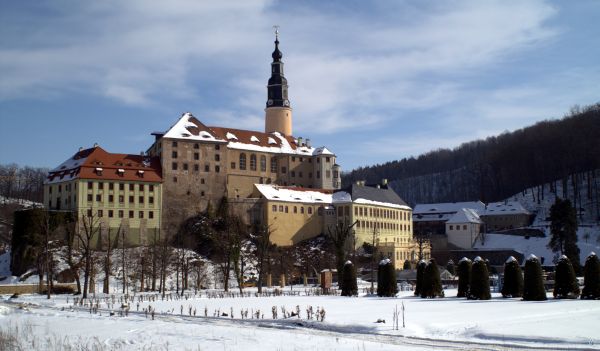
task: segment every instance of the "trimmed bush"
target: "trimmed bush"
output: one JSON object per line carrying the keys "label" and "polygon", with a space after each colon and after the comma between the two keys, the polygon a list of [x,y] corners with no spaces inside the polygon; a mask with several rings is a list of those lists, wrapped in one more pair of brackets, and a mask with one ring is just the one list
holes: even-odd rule
{"label": "trimmed bush", "polygon": [[478,256],[474,259],[471,271],[471,276],[469,294],[468,292],[467,298],[473,300],[487,300],[491,299],[490,287],[489,282],[489,276],[488,267],[486,263],[481,257]]}
{"label": "trimmed bush", "polygon": [[417,265],[416,274],[416,285],[414,293],[415,296],[420,296],[421,294],[422,289],[423,285],[423,277],[425,269],[427,264],[424,260],[420,260]]}
{"label": "trimmed bush", "polygon": [[584,287],[582,291],[581,298],[584,299],[600,299],[600,261],[594,252],[591,252],[586,259],[584,269]]}
{"label": "trimmed bush", "polygon": [[344,266],[342,278],[343,282],[341,296],[358,296],[357,280],[356,275],[356,270],[354,266],[351,261],[347,261]]}
{"label": "trimmed bush", "polygon": [[405,270],[413,268],[411,266],[411,264],[409,260],[405,260],[403,264],[403,269]]}
{"label": "trimmed bush", "polygon": [[469,290],[470,279],[471,275],[472,263],[470,259],[463,257],[459,262],[457,270],[458,278],[458,290],[457,297],[467,297]]}
{"label": "trimmed bush", "polygon": [[542,301],[547,299],[543,281],[543,274],[540,262],[536,256],[532,254],[525,262],[524,277],[523,300],[530,301]]}
{"label": "trimmed bush", "polygon": [[435,261],[436,260],[432,258],[426,266],[423,275],[423,283],[421,293],[421,298],[429,298],[444,297],[444,293],[442,288],[439,270]]}
{"label": "trimmed bush", "polygon": [[397,286],[395,269],[390,259],[385,259],[379,262],[378,279],[378,285],[377,292],[378,296],[383,297],[392,297],[396,295],[398,291]]}
{"label": "trimmed bush", "polygon": [[523,274],[520,266],[516,259],[512,256],[510,256],[505,263],[504,268],[504,280],[501,293],[504,298],[523,297]]}
{"label": "trimmed bush", "polygon": [[580,290],[577,281],[574,269],[570,261],[567,256],[563,255],[557,263],[555,270],[555,284],[553,292],[553,296],[556,298],[579,298]]}

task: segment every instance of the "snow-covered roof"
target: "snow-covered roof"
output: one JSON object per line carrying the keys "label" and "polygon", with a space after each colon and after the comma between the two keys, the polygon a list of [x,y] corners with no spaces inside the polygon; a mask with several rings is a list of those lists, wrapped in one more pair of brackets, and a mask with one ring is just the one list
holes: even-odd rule
{"label": "snow-covered roof", "polygon": [[343,203],[352,202],[356,204],[361,204],[379,206],[410,210],[412,209],[390,188],[379,188],[370,186],[354,184],[346,188],[335,192],[333,196],[333,203]]}
{"label": "snow-covered roof", "polygon": [[332,201],[332,196],[331,191],[311,189],[292,187],[283,187],[275,185],[261,184],[255,184],[255,186],[264,198],[271,201],[294,202],[300,203],[323,204],[330,204]]}
{"label": "snow-covered roof", "polygon": [[461,223],[459,224],[466,223],[479,223],[479,224],[483,223],[476,212],[472,209],[464,208],[460,210],[449,219],[446,223],[450,224]]}
{"label": "snow-covered roof", "polygon": [[416,205],[413,210],[413,215],[437,214],[450,213],[455,213],[464,208],[473,209],[476,213],[481,214],[485,211],[485,204],[480,201],[473,201],[471,202],[465,202],[443,203],[419,204]]}
{"label": "snow-covered roof", "polygon": [[229,128],[206,126],[190,113],[186,112],[178,120],[162,137],[166,138],[227,143],[228,148],[232,149],[263,152],[281,154],[288,154],[302,156],[335,155],[325,147],[313,148],[304,143],[299,144],[297,139],[291,136],[287,136],[277,132],[268,133]]}
{"label": "snow-covered roof", "polygon": [[508,201],[506,202],[501,202],[491,203],[486,206],[484,213],[480,213],[480,215],[490,216],[499,215],[520,214],[524,214],[528,215],[531,213],[525,209],[518,201]]}

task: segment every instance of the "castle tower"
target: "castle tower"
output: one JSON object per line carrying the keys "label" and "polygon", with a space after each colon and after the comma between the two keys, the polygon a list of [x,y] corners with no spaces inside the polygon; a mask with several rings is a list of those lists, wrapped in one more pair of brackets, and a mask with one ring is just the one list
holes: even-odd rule
{"label": "castle tower", "polygon": [[271,64],[272,70],[270,79],[268,81],[268,98],[265,111],[265,132],[269,133],[274,132],[279,132],[285,135],[292,135],[292,111],[288,97],[288,89],[287,80],[284,76],[283,69],[282,54],[278,47],[279,43],[278,36],[278,30],[276,29],[275,51],[272,54],[273,61]]}

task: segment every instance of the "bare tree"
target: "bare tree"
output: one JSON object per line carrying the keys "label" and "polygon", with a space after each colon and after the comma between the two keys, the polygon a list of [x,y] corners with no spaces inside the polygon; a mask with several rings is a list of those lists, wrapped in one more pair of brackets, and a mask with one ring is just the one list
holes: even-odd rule
{"label": "bare tree", "polygon": [[87,214],[82,211],[80,220],[80,224],[76,234],[84,263],[84,285],[82,297],[87,298],[90,273],[92,262],[92,241],[95,236],[100,234],[101,226],[100,218],[94,213],[93,209],[89,209]]}
{"label": "bare tree", "polygon": [[328,226],[328,234],[332,241],[334,246],[336,259],[336,263],[338,275],[338,286],[342,287],[341,286],[342,281],[341,276],[346,259],[347,248],[348,240],[353,236],[352,228],[356,225],[357,221],[351,224],[344,222],[338,221],[334,227]]}

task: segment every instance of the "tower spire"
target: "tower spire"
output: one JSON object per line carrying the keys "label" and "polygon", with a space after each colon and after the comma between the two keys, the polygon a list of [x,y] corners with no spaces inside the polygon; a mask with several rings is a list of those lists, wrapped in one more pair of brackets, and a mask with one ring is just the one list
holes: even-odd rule
{"label": "tower spire", "polygon": [[272,54],[271,72],[271,76],[268,82],[268,97],[265,110],[266,114],[265,127],[265,132],[279,132],[286,135],[291,135],[292,130],[291,125],[291,109],[288,97],[288,87],[287,80],[284,76],[283,69],[282,54],[279,48],[279,26],[274,24],[275,42],[275,48]]}

